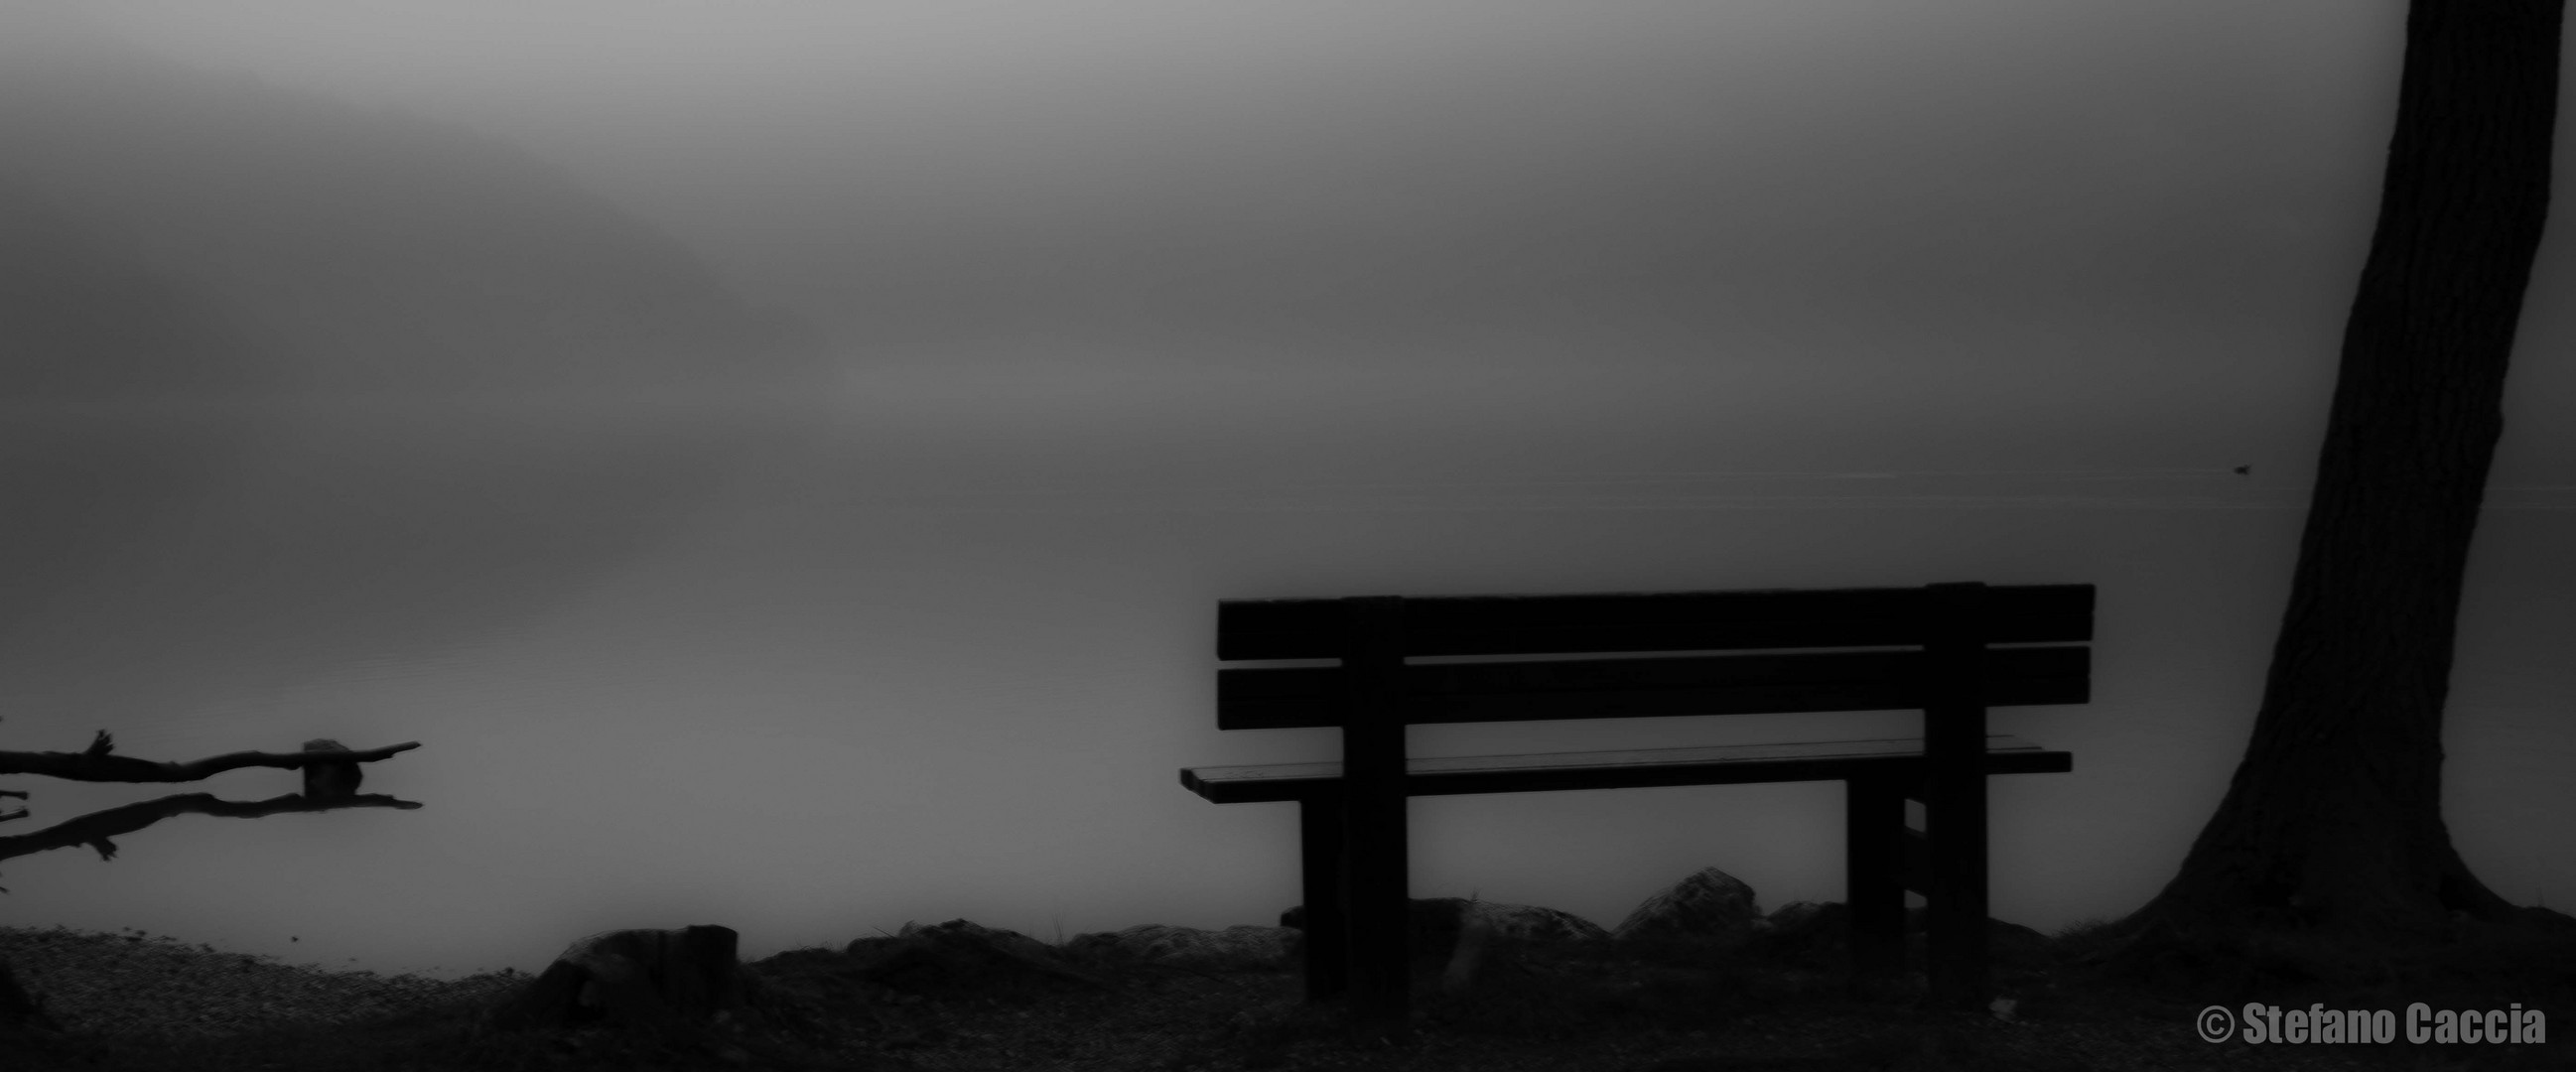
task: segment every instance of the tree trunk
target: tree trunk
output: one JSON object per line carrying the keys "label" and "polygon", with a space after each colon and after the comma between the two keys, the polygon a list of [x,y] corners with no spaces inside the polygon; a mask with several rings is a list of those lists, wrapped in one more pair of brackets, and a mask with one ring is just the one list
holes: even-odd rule
{"label": "tree trunk", "polygon": [[2343,339],[2339,372],[2294,580],[2251,741],[2226,795],[2169,886],[2133,919],[2309,924],[2382,932],[2421,930],[2456,910],[2491,919],[2511,910],[2459,860],[2440,812],[2441,725],[2464,569],[2496,440],[2509,351],[2547,211],[2563,0],[2416,0],[2410,5],[2400,99],[2376,229]]}

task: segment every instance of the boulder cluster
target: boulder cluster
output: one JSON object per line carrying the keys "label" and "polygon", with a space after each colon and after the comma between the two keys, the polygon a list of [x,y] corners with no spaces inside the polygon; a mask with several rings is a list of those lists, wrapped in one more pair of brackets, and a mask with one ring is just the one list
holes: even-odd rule
{"label": "boulder cluster", "polygon": [[[1461,898],[1424,898],[1411,901],[1412,948],[1420,956],[1446,956],[1472,924],[1492,939],[1509,942],[1652,942],[1680,938],[1729,939],[1767,930],[1771,925],[1758,908],[1753,890],[1740,880],[1712,866],[1691,874],[1647,898],[1614,929],[1607,930],[1591,921],[1559,909]],[[1277,927],[1237,926],[1218,931],[1163,925],[1148,925],[1074,938],[1068,948],[1206,968],[1292,966],[1300,948],[1306,911],[1302,905],[1283,911]],[[1789,907],[1803,918],[1816,907],[1802,903]]]}
{"label": "boulder cluster", "polygon": [[[1059,949],[1012,931],[984,927],[961,919],[933,925],[907,924],[898,935],[855,940],[841,951],[795,951],[771,959],[780,963],[829,958],[828,976],[895,997],[961,992],[991,996],[1020,989],[1115,988],[1115,982],[1091,969],[1108,962],[1150,963],[1197,971],[1281,969],[1297,965],[1305,913],[1301,905],[1282,913],[1279,926],[1238,925],[1220,930],[1153,924],[1076,936]],[[1713,867],[1694,872],[1644,900],[1613,930],[1558,909],[1460,898],[1420,898],[1412,901],[1410,947],[1417,956],[1449,960],[1449,975],[1465,977],[1487,944],[1659,943],[1752,938],[1778,945],[1838,927],[1842,906],[1797,903],[1764,916],[1749,885]],[[608,932],[575,942],[538,980],[493,1010],[494,1027],[568,1027],[608,1020],[650,1025],[666,1030],[722,1021],[748,997],[735,972],[735,932],[716,925],[673,930]]]}

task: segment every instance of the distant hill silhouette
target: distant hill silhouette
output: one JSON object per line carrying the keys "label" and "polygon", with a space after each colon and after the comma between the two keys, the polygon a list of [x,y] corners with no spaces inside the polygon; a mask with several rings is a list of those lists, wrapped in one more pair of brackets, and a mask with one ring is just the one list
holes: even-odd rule
{"label": "distant hill silhouette", "polygon": [[400,112],[366,109],[239,75],[198,70],[119,43],[53,4],[0,7],[0,226],[12,248],[0,252],[0,345],[14,356],[0,389],[13,397],[218,391],[431,394],[570,394],[799,381],[820,371],[819,340],[791,316],[745,304],[693,253],[516,144]]}
{"label": "distant hill silhouette", "polygon": [[[10,688],[61,710],[10,723],[13,734],[95,710],[163,712],[272,687],[351,662],[449,650],[556,606],[616,571],[826,416],[822,347],[792,321],[745,304],[690,252],[519,147],[463,129],[190,68],[136,49],[87,24],[77,4],[0,2],[0,459],[0,552],[13,566],[0,626]],[[636,391],[685,396],[736,386],[769,395],[747,410],[482,405],[500,397],[610,402]]]}
{"label": "distant hill silhouette", "polygon": [[188,395],[282,390],[293,378],[283,360],[287,348],[211,294],[153,269],[113,234],[68,212],[57,198],[0,175],[0,346],[10,357],[0,363],[0,398],[23,399],[106,396],[139,392]]}

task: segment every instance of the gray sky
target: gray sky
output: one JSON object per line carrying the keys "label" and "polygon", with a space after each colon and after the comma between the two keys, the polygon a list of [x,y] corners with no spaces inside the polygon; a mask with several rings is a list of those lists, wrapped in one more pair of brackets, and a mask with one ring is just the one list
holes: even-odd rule
{"label": "gray sky", "polygon": [[[1998,913],[2047,926],[2129,910],[2154,892],[2218,798],[2258,697],[2393,112],[2403,6],[2395,0],[1661,3],[285,3],[89,2],[78,9],[116,34],[187,62],[505,137],[708,260],[748,300],[791,307],[823,328],[840,389],[749,431],[611,413],[587,425],[333,411],[245,434],[216,462],[170,447],[169,487],[216,472],[20,635],[6,734],[73,749],[102,721],[133,754],[181,759],[314,736],[430,743],[369,777],[430,809],[162,832],[110,865],[58,851],[5,867],[25,919],[173,932],[247,951],[382,965],[540,963],[562,940],[608,926],[742,925],[748,953],[959,915],[1031,931],[1265,922],[1294,895],[1293,821],[1188,798],[1173,766],[1316,758],[1327,739],[1215,732],[1207,629],[1219,597],[2095,580],[2106,594],[2097,702],[2008,724],[2078,756],[2078,774],[1998,789]],[[2465,623],[2449,786],[2464,853],[2516,901],[2573,883],[2564,789],[2569,490],[2576,487],[2566,229],[2553,226],[2533,281]],[[1754,880],[1766,903],[1837,896],[1831,787],[1423,803],[1416,891],[1552,903],[1608,923],[1655,886],[1713,862]],[[1741,719],[1722,726],[1598,726],[1561,738],[1416,734],[1425,750],[1635,746],[1837,730]],[[132,789],[34,783],[45,822],[133,798]],[[313,904],[280,908],[275,874],[332,859]],[[120,442],[104,424],[55,459]],[[1675,800],[1729,819],[1672,823]],[[74,525],[42,545],[94,551]]]}
{"label": "gray sky", "polygon": [[[2025,372],[2085,359],[2072,335],[2113,325],[2242,318],[2249,288],[2337,300],[2370,205],[2393,87],[2395,5],[2165,5],[1966,3],[1909,8],[1806,3],[1632,4],[357,4],[93,4],[102,17],[173,53],[372,103],[415,109],[511,136],[680,233],[751,283],[795,288],[799,305],[895,359],[935,357],[975,341],[1020,350],[1071,339],[1179,363],[1231,360],[1225,338],[1259,333],[1311,360],[1507,362],[1862,360],[1853,346],[1781,345],[1839,320],[1881,356],[1920,357],[1927,336]],[[2265,362],[2236,383],[2266,389],[2282,362]],[[1619,346],[1587,326],[1623,323]]]}
{"label": "gray sky", "polygon": [[[2393,99],[2402,5],[1982,2],[1910,7],[1800,3],[1046,4],[94,4],[100,18],[168,53],[507,135],[683,239],[748,291],[825,324],[860,367],[969,363],[1188,370],[1601,370],[1683,367],[1753,412],[1713,412],[1778,440],[1831,421],[1840,441],[1890,445],[1872,432],[1937,412],[1962,423],[2063,422],[2121,451],[2167,441],[2177,412],[2251,436],[2234,457],[2171,464],[2304,464],[2330,377],[2334,341],[2367,235]],[[2525,361],[2515,398],[2565,401],[2576,377]],[[2554,240],[2529,330],[2558,332]],[[1788,423],[1771,416],[1813,396],[1837,400]]]}

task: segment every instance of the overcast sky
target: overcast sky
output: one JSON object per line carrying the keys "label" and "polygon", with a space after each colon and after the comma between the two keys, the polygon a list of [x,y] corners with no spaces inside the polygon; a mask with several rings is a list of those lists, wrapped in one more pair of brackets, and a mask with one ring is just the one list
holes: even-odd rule
{"label": "overcast sky", "polygon": [[[2131,447],[2163,437],[2175,412],[2284,435],[2256,447],[2273,466],[2305,463],[2372,213],[2402,45],[2400,3],[1669,3],[1167,4],[95,3],[99,18],[171,54],[510,136],[683,238],[763,299],[787,302],[831,329],[858,362],[1215,369],[1684,369],[1729,397],[1833,398],[1855,428],[1929,401],[1969,422],[2012,414],[2117,432]],[[2514,397],[2568,399],[2573,376],[2545,362],[2521,363]],[[2557,330],[2555,303],[2539,300],[2533,329]],[[2554,240],[2536,288],[2558,285]]]}
{"label": "overcast sky", "polygon": [[[514,137],[697,243],[752,284],[795,288],[798,304],[898,360],[978,342],[1025,351],[1069,341],[1183,361],[1228,360],[1218,340],[1255,334],[1313,360],[1756,362],[1971,357],[2026,371],[2088,360],[2114,328],[2245,319],[2249,293],[2340,299],[2366,224],[2394,88],[2398,4],[1796,3],[1049,4],[271,3],[89,5],[114,24],[171,53],[357,99],[422,111]],[[2231,370],[2237,389],[2270,388],[2294,361]],[[2214,355],[2167,353],[2196,370]]]}

